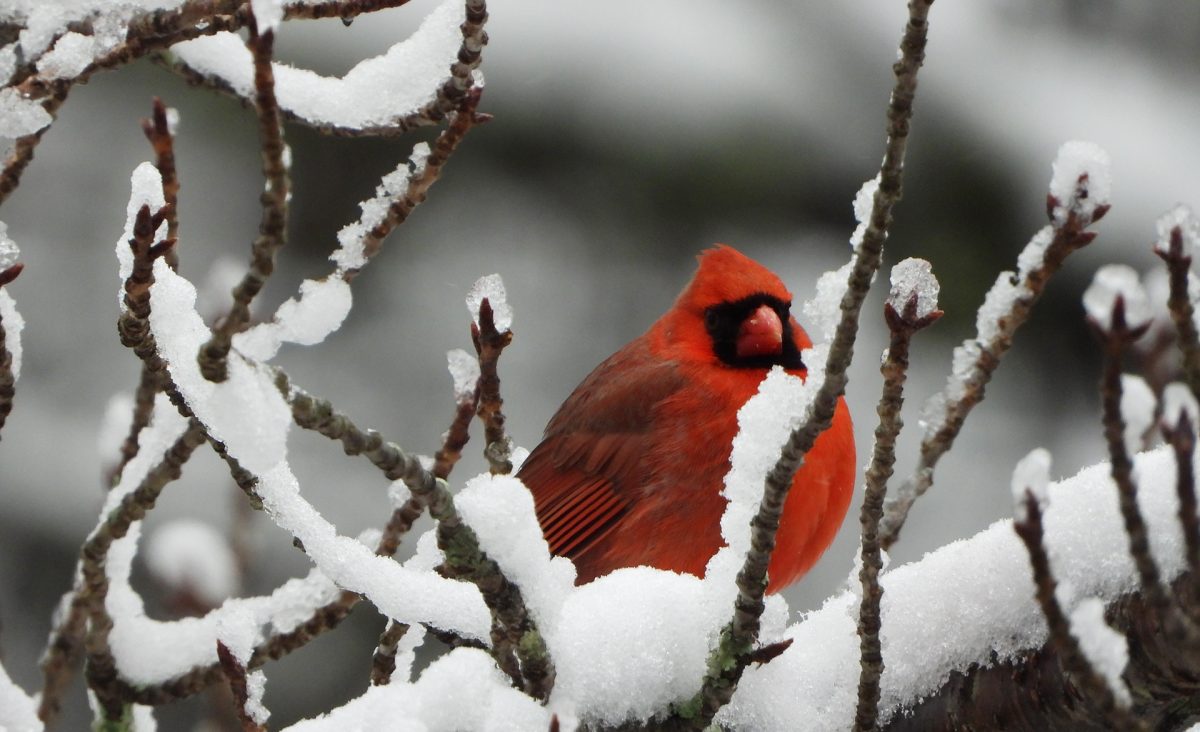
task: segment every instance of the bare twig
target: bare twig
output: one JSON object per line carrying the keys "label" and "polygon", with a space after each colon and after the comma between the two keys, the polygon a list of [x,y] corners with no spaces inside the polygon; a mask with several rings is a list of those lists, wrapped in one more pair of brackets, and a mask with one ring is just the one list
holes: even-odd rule
{"label": "bare twig", "polygon": [[713,650],[699,697],[679,713],[692,718],[693,727],[705,728],[732,696],[757,639],[766,583],[766,571],[773,548],[782,508],[794,475],[816,439],[830,424],[838,401],[847,383],[846,370],[852,356],[859,312],[880,261],[894,205],[900,199],[904,160],[918,72],[923,62],[927,35],[927,16],[932,0],[909,0],[909,15],[901,45],[901,57],[892,68],[896,79],[888,109],[888,141],[868,225],[856,255],[846,291],[841,303],[841,316],[827,360],[823,382],[814,399],[805,424],[792,433],[777,463],[767,476],[763,500],[752,522],[752,547],[737,578],[738,592],[732,621],[723,629],[717,647]]}
{"label": "bare twig", "polygon": [[[166,107],[160,98],[154,97],[152,118],[142,120],[143,131],[156,155],[155,166],[161,176],[164,201],[168,208],[165,220],[167,224],[167,239],[177,240],[179,224],[177,215],[178,193],[180,186],[175,162],[174,137],[171,131]],[[165,261],[174,270],[178,270],[178,259],[176,250],[171,250],[166,256]]]}
{"label": "bare twig", "polygon": [[505,431],[505,417],[502,410],[503,401],[500,394],[500,382],[497,366],[500,355],[511,342],[513,337],[511,330],[500,332],[496,329],[493,310],[488,299],[484,297],[479,306],[478,325],[472,324],[471,333],[480,366],[480,375],[478,391],[478,414],[485,427],[485,445],[484,454],[490,465],[490,472],[494,475],[508,475],[512,470],[511,454],[512,450],[511,441]]}
{"label": "bare twig", "polygon": [[1193,394],[1200,398],[1200,339],[1194,321],[1194,309],[1188,291],[1188,283],[1192,258],[1185,253],[1182,227],[1176,224],[1170,231],[1166,249],[1156,246],[1155,253],[1165,261],[1168,270],[1169,282],[1168,308],[1177,331],[1179,348],[1183,359],[1184,377]]}
{"label": "bare twig", "polygon": [[917,331],[931,324],[941,317],[942,311],[936,310],[923,317],[918,316],[918,294],[914,291],[905,304],[903,312],[897,312],[890,301],[884,305],[884,314],[891,336],[887,354],[881,369],[884,380],[883,392],[877,408],[880,421],[875,431],[875,441],[872,460],[865,476],[866,485],[860,520],[862,531],[860,582],[862,589],[858,623],[861,669],[854,729],[858,731],[876,729],[880,691],[879,682],[884,668],[879,635],[881,624],[880,607],[883,591],[877,578],[883,566],[878,530],[888,481],[892,475],[895,458],[895,442],[904,424],[900,416],[903,403],[903,390],[907,378],[909,349],[912,337]]}
{"label": "bare twig", "polygon": [[248,43],[254,62],[255,105],[258,115],[263,174],[267,186],[261,197],[262,213],[258,236],[252,246],[250,266],[243,278],[233,291],[233,304],[229,313],[217,323],[208,342],[201,347],[198,358],[202,374],[211,381],[222,382],[227,378],[227,358],[233,335],[243,329],[249,321],[251,303],[273,272],[277,253],[285,241],[289,182],[284,157],[285,148],[280,111],[275,95],[275,82],[272,63],[274,34],[271,30],[260,34],[252,17],[250,24],[251,34]]}
{"label": "bare twig", "polygon": [[[49,125],[34,133],[17,139],[0,172],[0,204],[2,204],[19,185],[21,177],[32,160],[37,146],[44,135],[49,129]],[[53,118],[66,99],[69,86],[64,84],[55,85],[55,91],[42,103],[43,107]]]}
{"label": "bare twig", "polygon": [[265,732],[266,727],[255,720],[247,708],[249,701],[249,692],[247,680],[247,671],[245,667],[225,644],[218,640],[217,645],[217,653],[220,665],[224,673],[234,697],[237,716],[242,728],[243,732]]}
{"label": "bare twig", "polygon": [[1129,543],[1129,552],[1134,561],[1140,580],[1142,592],[1160,617],[1166,619],[1178,617],[1162,585],[1160,572],[1150,550],[1147,527],[1137,503],[1137,485],[1133,475],[1133,463],[1126,446],[1124,436],[1126,425],[1121,410],[1122,385],[1121,380],[1122,357],[1126,347],[1144,333],[1147,326],[1131,327],[1126,324],[1124,298],[1118,294],[1112,308],[1111,327],[1101,327],[1093,322],[1093,329],[1104,348],[1101,383],[1104,432],[1110,459],[1111,475],[1118,489],[1119,505]]}
{"label": "bare twig", "polygon": [[[1084,229],[1102,218],[1109,208],[1099,205],[1088,219],[1072,208],[1060,225],[1051,211],[1060,203],[1050,195],[1047,206],[1052,224],[1052,235],[1039,264],[1027,272],[1022,269],[1017,286],[1020,294],[1012,300],[1011,309],[999,317],[991,337],[985,339],[982,334],[963,345],[976,352],[975,359],[966,370],[955,374],[953,385],[934,399],[942,402],[922,441],[918,463],[912,473],[887,502],[881,526],[880,541],[885,550],[890,548],[898,538],[912,504],[932,486],[935,467],[943,455],[950,450],[971,410],[984,399],[984,390],[1008,350],[1019,327],[1028,320],[1050,277],[1059,270],[1068,255],[1091,242],[1097,235]],[[1078,183],[1077,196],[1086,199],[1088,182],[1085,175]],[[1042,231],[1030,243],[1030,247],[1038,246]]]}
{"label": "bare twig", "polygon": [[[1191,573],[1200,576],[1200,519],[1197,515],[1197,500],[1195,486],[1194,456],[1196,443],[1196,428],[1186,410],[1181,410],[1177,421],[1174,425],[1164,424],[1163,429],[1164,436],[1172,448],[1176,458],[1177,493],[1179,500],[1178,514],[1185,542],[1185,553],[1188,569]],[[1193,615],[1199,606],[1192,603]]]}
{"label": "bare twig", "polygon": [[[152,118],[142,120],[142,128],[156,155],[156,167],[161,177],[165,206],[163,218],[167,224],[167,240],[177,241],[178,231],[177,205],[179,184],[175,165],[174,140],[168,123],[166,107],[157,96],[154,100]],[[153,409],[154,395],[162,390],[163,373],[154,371],[147,363],[143,363],[135,393],[134,409],[129,430],[121,448],[121,459],[108,473],[107,486],[115,486],[119,481],[124,468],[138,453],[138,437],[148,424]],[[173,270],[178,270],[178,255],[175,247],[170,247],[163,258]]]}
{"label": "bare twig", "polygon": [[1126,709],[1118,704],[1111,688],[1092,666],[1083,654],[1070,630],[1070,623],[1059,604],[1055,593],[1057,584],[1051,571],[1045,546],[1041,507],[1031,491],[1026,489],[1024,499],[1024,516],[1013,522],[1014,529],[1028,550],[1036,587],[1036,598],[1046,619],[1052,643],[1057,650],[1064,668],[1070,674],[1085,696],[1095,701],[1112,729],[1133,730],[1143,729],[1141,723]]}

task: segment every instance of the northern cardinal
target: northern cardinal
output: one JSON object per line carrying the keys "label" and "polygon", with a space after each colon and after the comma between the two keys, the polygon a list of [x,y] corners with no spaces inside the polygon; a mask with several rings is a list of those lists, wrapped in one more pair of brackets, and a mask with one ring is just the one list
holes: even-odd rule
{"label": "northern cardinal", "polygon": [[[811,341],[789,313],[791,294],[775,274],[732,248],[719,245],[700,254],[698,271],[673,305],[651,328],[596,367],[563,403],[546,428],[543,441],[529,455],[517,475],[533,493],[537,515],[552,553],[573,559],[581,585],[616,568],[642,565],[701,576],[709,559],[722,545],[719,523],[727,502],[720,494],[727,471],[739,408],[755,393],[770,367],[778,364],[802,379],[807,373],[799,354]],[[849,412],[840,399],[830,429],[820,436],[797,473],[787,498],[768,571],[768,592],[776,592],[801,577],[828,547],[845,517],[855,480],[855,449]]]}

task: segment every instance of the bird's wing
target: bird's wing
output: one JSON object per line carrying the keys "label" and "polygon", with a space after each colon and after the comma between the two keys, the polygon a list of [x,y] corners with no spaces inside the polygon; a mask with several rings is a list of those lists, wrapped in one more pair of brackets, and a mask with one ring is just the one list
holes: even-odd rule
{"label": "bird's wing", "polygon": [[636,496],[635,491],[646,482],[644,461],[654,442],[650,419],[656,406],[680,388],[682,382],[671,364],[653,357],[643,343],[636,341],[606,360],[574,391],[548,425],[545,438],[528,457],[518,475],[533,493],[536,511],[552,554],[570,557],[579,565],[581,582],[609,568],[597,567],[598,572],[590,572],[583,557],[609,534],[620,527]]}

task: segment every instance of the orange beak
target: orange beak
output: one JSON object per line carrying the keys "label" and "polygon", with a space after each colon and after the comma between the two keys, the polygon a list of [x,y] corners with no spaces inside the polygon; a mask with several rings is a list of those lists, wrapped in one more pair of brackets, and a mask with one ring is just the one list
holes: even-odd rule
{"label": "orange beak", "polygon": [[783,325],[779,316],[769,305],[763,304],[741,323],[736,339],[736,353],[738,357],[749,357],[778,355],[782,352],[783,334]]}

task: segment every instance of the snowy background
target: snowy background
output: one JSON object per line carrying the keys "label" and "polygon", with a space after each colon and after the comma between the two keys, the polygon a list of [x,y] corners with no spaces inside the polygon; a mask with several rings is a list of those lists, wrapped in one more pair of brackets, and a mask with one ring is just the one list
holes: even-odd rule
{"label": "snowy background", "polygon": [[[356,283],[357,306],[345,326],[321,348],[284,352],[278,360],[298,383],[413,451],[433,452],[454,408],[443,353],[469,344],[462,296],[480,274],[501,272],[517,315],[516,340],[500,364],[510,432],[530,448],[555,407],[597,362],[646,328],[670,303],[694,269],[693,254],[716,240],[728,243],[777,270],[802,301],[821,272],[844,262],[853,222],[850,199],[882,155],[883,108],[904,11],[900,2],[684,2],[580,4],[514,1],[492,3],[483,109],[498,119],[470,135],[429,198]],[[1200,7],[1182,0],[1146,9],[1111,2],[935,3],[903,199],[886,257],[925,256],[941,279],[944,318],[916,347],[906,420],[916,428],[922,401],[943,384],[952,345],[973,334],[974,311],[986,289],[1044,221],[1043,200],[1054,153],[1066,139],[1091,139],[1111,153],[1115,202],[1096,243],[1068,261],[939,473],[933,491],[916,508],[892,559],[902,563],[1011,513],[1008,476],[1015,461],[1039,444],[1053,451],[1055,478],[1100,460],[1095,348],[1083,324],[1079,296],[1099,264],[1118,261],[1149,269],[1155,218],[1178,201],[1200,206],[1199,92]],[[69,584],[74,555],[102,501],[98,439],[111,395],[133,388],[138,364],[116,339],[117,279],[111,248],[123,225],[129,172],[150,154],[137,123],[155,94],[178,109],[182,270],[200,283],[209,267],[241,266],[258,221],[259,178],[254,119],[235,102],[194,90],[162,69],[143,63],[76,88],[2,215],[28,269],[11,289],[27,322],[24,364],[13,413],[3,434],[0,527],[0,646],[8,672],[28,690],[39,687],[36,666],[54,603]],[[413,142],[330,139],[292,128],[294,194],[291,237],[262,308],[268,313],[307,276],[323,274],[335,234]],[[269,670],[273,727],[329,707],[362,690],[380,618],[362,607],[342,629]],[[310,498],[346,534],[379,524],[387,514],[386,486],[375,471],[312,434],[293,433],[293,458]],[[290,22],[279,35],[279,59],[336,75],[411,31],[434,3],[415,0],[409,6],[355,22]],[[227,528],[240,496],[215,458],[204,454],[166,494],[145,530],[187,514]],[[863,463],[869,451],[883,337],[878,298],[870,305],[849,392]],[[282,532],[256,516],[247,591],[261,591],[309,567]],[[810,577],[788,593],[793,608],[814,608],[845,581],[857,535],[857,506],[837,542]],[[902,443],[898,475],[914,462],[914,433]],[[476,440],[457,484],[480,470]]]}

